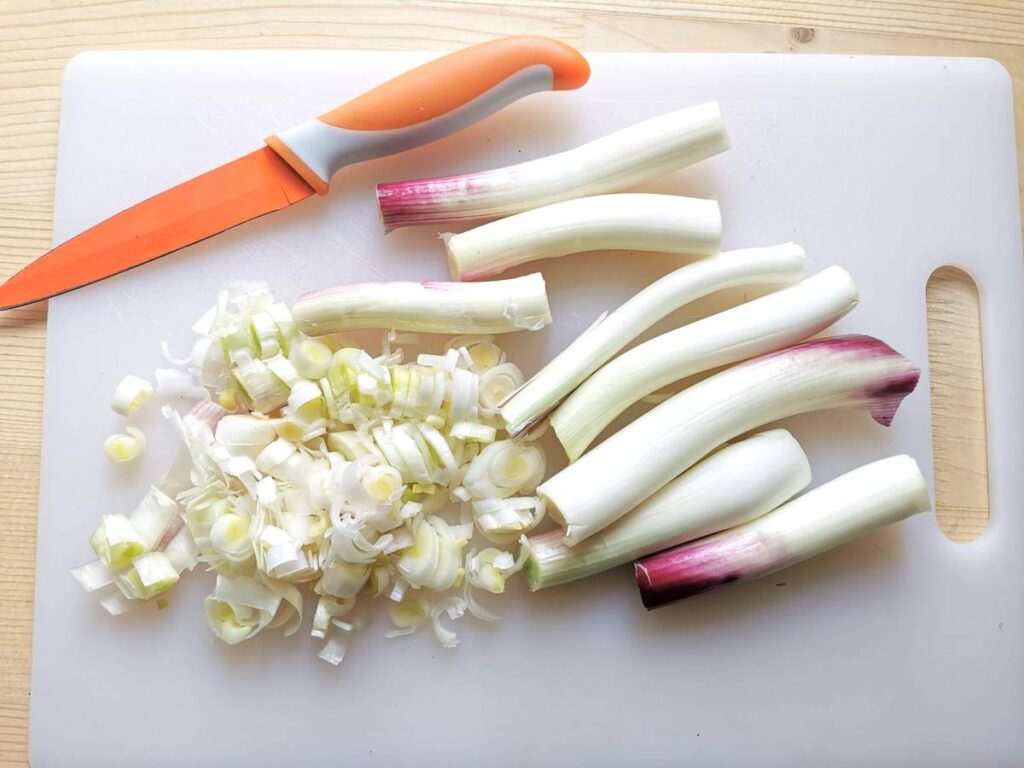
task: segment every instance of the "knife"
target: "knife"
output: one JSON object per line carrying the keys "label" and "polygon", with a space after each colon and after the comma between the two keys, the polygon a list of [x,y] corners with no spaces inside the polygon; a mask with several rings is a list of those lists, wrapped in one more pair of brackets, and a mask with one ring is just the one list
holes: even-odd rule
{"label": "knife", "polygon": [[93,226],[30,263],[0,286],[0,311],[42,300],[96,282],[180,249],[249,220],[287,207],[316,193],[327,194],[332,176],[342,167],[400,152],[441,138],[481,120],[522,97],[539,91],[576,89],[584,84],[591,73],[586,59],[575,49],[556,40],[522,35],[486,42],[434,59],[379,86],[321,116],[267,138],[264,147],[145,200]]}

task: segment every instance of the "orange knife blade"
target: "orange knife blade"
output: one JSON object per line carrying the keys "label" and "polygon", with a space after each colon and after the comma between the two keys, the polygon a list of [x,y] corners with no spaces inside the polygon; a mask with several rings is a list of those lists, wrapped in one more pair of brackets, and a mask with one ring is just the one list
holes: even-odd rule
{"label": "orange knife blade", "polygon": [[266,140],[267,146],[156,195],[100,223],[40,257],[0,286],[0,311],[45,299],[109,277],[180,249],[256,217],[284,208],[315,193],[326,194],[332,175],[343,166],[399,152],[439,139],[486,117],[530,92],[579,88],[589,78],[589,66],[579,51],[547,37],[504,37],[434,59],[379,86],[344,105]]}
{"label": "orange knife blade", "polygon": [[314,190],[269,147],[265,147],[147,199],[105,220],[45,254],[16,274],[0,287],[0,309],[9,309],[57,295],[122,272],[214,235],[243,222],[286,207],[313,194]]}

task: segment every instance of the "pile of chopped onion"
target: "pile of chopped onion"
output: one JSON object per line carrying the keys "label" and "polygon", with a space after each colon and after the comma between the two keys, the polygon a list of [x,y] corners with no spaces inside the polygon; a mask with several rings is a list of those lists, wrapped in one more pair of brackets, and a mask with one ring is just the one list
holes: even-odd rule
{"label": "pile of chopped onion", "polygon": [[[311,635],[327,642],[319,656],[337,665],[344,655],[347,637],[360,625],[350,614],[375,598],[385,603],[394,628],[387,637],[410,634],[429,623],[442,646],[454,647],[459,639],[449,624],[468,613],[490,622],[498,617],[474,599],[475,589],[498,594],[525,561],[508,550],[544,517],[544,505],[534,493],[546,470],[541,449],[505,438],[498,405],[523,382],[523,375],[489,336],[455,337],[443,348],[407,360],[397,341],[419,345],[418,338],[388,333],[381,356],[300,334],[286,305],[275,301],[265,283],[251,283],[220,292],[218,302],[193,326],[198,337],[187,359],[165,354],[171,367],[156,372],[158,396],[199,401],[187,413],[163,406],[184,442],[180,458],[130,515],[106,514],[89,541],[98,559],[72,571],[86,591],[101,590],[101,604],[114,615],[151,603],[160,606],[183,572],[202,564],[217,575],[204,607],[209,626],[218,638],[232,645],[279,626],[289,636],[301,627],[304,611],[303,584],[317,596]],[[129,414],[152,392],[144,381],[130,376],[117,390],[114,409]],[[113,436],[106,449],[116,461],[132,457],[140,446],[125,442],[137,432],[129,427],[129,435]]]}

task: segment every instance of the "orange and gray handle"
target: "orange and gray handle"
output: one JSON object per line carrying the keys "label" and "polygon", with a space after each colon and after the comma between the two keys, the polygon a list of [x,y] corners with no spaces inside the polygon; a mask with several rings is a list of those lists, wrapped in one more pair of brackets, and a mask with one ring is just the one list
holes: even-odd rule
{"label": "orange and gray handle", "polygon": [[526,95],[545,90],[566,90],[581,87],[591,74],[587,60],[575,49],[558,41],[541,37],[524,36],[503,38],[479,44],[427,62],[316,118],[266,139],[267,144],[320,194],[327,193],[332,175],[344,166],[400,152],[441,138],[477,122]]}

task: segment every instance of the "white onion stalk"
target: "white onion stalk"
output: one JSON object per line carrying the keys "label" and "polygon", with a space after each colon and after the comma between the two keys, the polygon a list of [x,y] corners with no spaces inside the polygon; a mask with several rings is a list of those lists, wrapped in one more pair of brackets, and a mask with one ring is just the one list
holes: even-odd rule
{"label": "white onion stalk", "polygon": [[715,589],[726,584],[756,579],[817,555],[876,529],[931,509],[927,486],[915,461],[907,455],[898,455],[863,466],[817,488],[760,518],[721,533],[637,561],[635,571],[644,606],[649,609]]}
{"label": "white onion stalk", "polygon": [[[716,291],[736,286],[762,283],[790,285],[801,280],[806,252],[794,242],[775,246],[732,251],[682,267],[649,285],[618,308],[590,327],[514,394],[500,409],[508,432],[517,436],[536,424],[561,401],[638,335],[678,308]],[[631,370],[632,377],[646,376],[646,369]]]}
{"label": "white onion stalk", "polygon": [[303,294],[294,306],[294,318],[302,332],[314,336],[359,329],[381,328],[432,333],[461,334],[491,334],[540,329],[552,322],[543,278],[538,272],[518,278],[474,284],[439,282],[399,282],[349,285]]}
{"label": "white onion stalk", "polygon": [[580,579],[632,561],[640,557],[738,525],[766,514],[801,491],[810,483],[811,473],[807,458],[799,444],[787,430],[778,429],[761,433],[716,452],[671,482],[615,523],[591,538],[571,548],[564,544],[560,529],[529,537],[526,546],[529,552],[524,572],[531,591]]}
{"label": "white onion stalk", "polygon": [[604,365],[572,392],[551,414],[550,423],[571,461],[576,460],[608,425],[630,405],[674,382],[700,372],[780,349],[815,335],[851,311],[858,303],[857,289],[848,273],[835,265],[793,286],[699,320],[645,342]]}
{"label": "white onion stalk", "polygon": [[620,250],[702,255],[712,255],[718,251],[722,232],[721,214],[718,202],[673,195],[642,193],[625,193],[568,200],[494,221],[462,233],[441,235],[447,250],[450,274],[454,280],[478,280],[496,275],[512,267],[540,259],[555,258],[576,253],[601,250]]}
{"label": "white onion stalk", "polygon": [[377,199],[386,232],[405,226],[504,216],[532,208],[580,196],[601,194],[627,188],[692,164],[729,149],[729,142],[717,102],[709,102],[664,114],[630,126],[567,151],[508,167],[455,176],[388,183],[377,185]]}
{"label": "white onion stalk", "polygon": [[552,517],[566,528],[565,543],[571,547],[608,526],[722,443],[766,423],[800,413],[842,407],[866,410],[881,424],[888,427],[902,399],[915,389],[920,373],[917,367],[879,340],[866,336],[845,336],[812,341],[742,363],[695,384],[644,415],[537,488]]}

